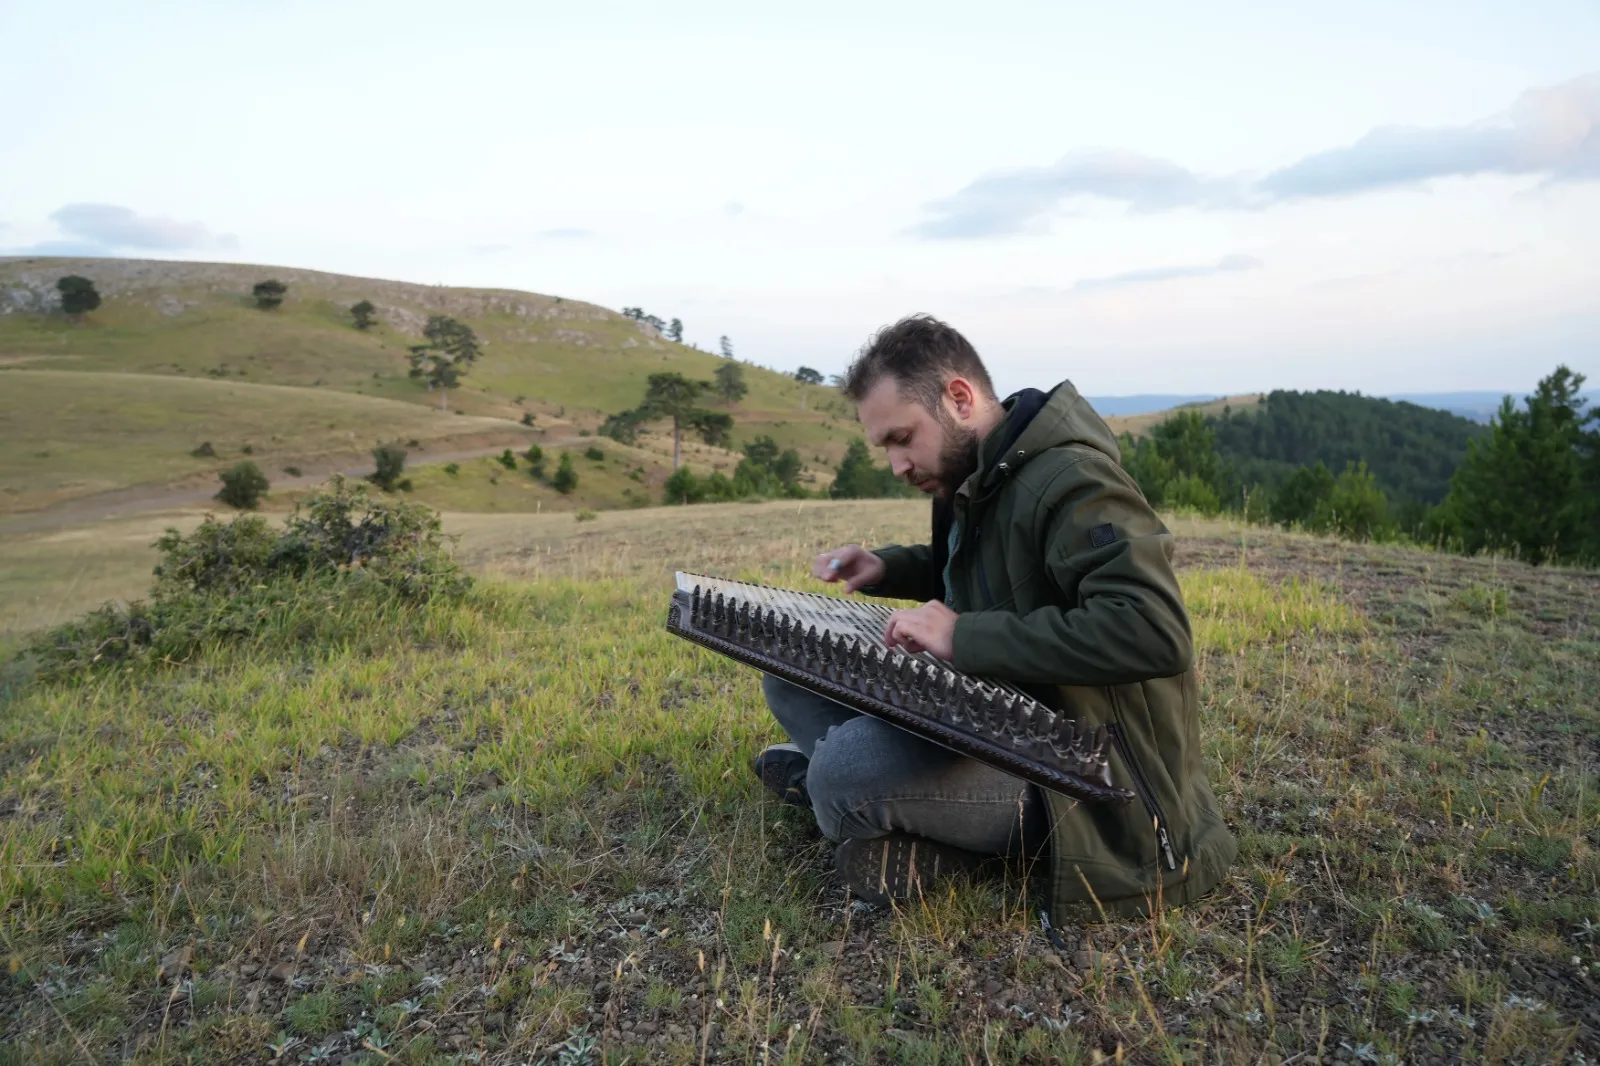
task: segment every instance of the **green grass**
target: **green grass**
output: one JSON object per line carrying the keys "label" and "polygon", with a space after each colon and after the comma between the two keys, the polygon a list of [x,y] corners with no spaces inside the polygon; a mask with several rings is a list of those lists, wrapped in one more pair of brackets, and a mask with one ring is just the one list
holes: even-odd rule
{"label": "green grass", "polygon": [[[452,416],[412,404],[281,386],[117,373],[98,374],[14,368],[0,371],[0,421],[6,428],[0,446],[0,513],[33,509],[96,492],[203,477],[245,459],[256,462],[272,481],[281,478],[286,465],[370,460],[370,448],[383,441],[415,439],[432,448],[447,449],[496,438],[514,441],[532,436],[528,430],[498,419]],[[202,442],[211,442],[216,457],[197,457],[191,454]]]}
{"label": "green grass", "polygon": [[[650,373],[672,371],[709,381],[721,357],[649,336],[615,312],[585,303],[529,293],[438,287],[265,267],[119,260],[0,259],[0,284],[28,277],[51,284],[60,273],[79,272],[98,282],[106,302],[82,322],[33,313],[0,314],[0,369],[45,371],[105,379],[93,395],[127,396],[128,405],[180,429],[193,424],[200,437],[216,390],[198,393],[170,383],[295,386],[299,391],[263,400],[259,424],[291,441],[300,424],[286,408],[314,410],[313,424],[346,401],[352,405],[339,430],[401,441],[419,435],[405,426],[434,424],[414,407],[438,408],[438,398],[408,376],[407,352],[430,313],[451,313],[471,325],[484,342],[484,356],[447,399],[450,410],[517,423],[530,411],[551,441],[567,447],[580,431],[593,431],[606,415],[639,405]],[[786,374],[746,365],[747,397],[733,408],[735,445],[765,433],[798,450],[822,485],[858,430],[851,411],[831,388],[802,386]],[[142,416],[93,428],[71,423],[54,428],[52,451],[53,463],[0,467],[0,486],[37,500],[93,470],[82,491],[134,483],[68,452],[99,448],[107,441],[129,447],[128,465],[143,483],[193,470],[148,447],[149,430],[163,427]],[[291,286],[283,307],[269,313],[256,308],[248,295],[253,281],[277,275]],[[692,466],[731,471],[739,455],[694,444],[687,453]],[[347,308],[362,297],[379,304],[381,324],[366,332],[354,329]],[[658,457],[671,456],[670,434],[655,426],[641,446]],[[18,399],[18,410],[36,420],[55,409]],[[30,426],[5,440],[20,448],[37,439]],[[216,430],[236,446],[242,443],[226,424]],[[9,391],[24,387],[20,378],[5,378]],[[406,406],[383,408],[373,400],[397,401]]]}
{"label": "green grass", "polygon": [[[671,569],[697,569],[800,587],[809,553],[850,538],[873,544],[919,536],[926,505],[805,503],[610,512],[583,524],[569,516],[459,515],[460,555],[487,583],[461,605],[377,613],[356,599],[328,626],[349,636],[312,647],[293,638],[292,606],[242,644],[211,648],[195,662],[13,691],[0,706],[0,932],[12,973],[0,1002],[0,1044],[30,1048],[30,1062],[268,1060],[267,1044],[299,1038],[283,1062],[314,1052],[410,1060],[478,1049],[487,1062],[586,1061],[588,1042],[609,1061],[720,1061],[931,1063],[1334,1061],[1567,1062],[1597,1053],[1590,1015],[1600,958],[1600,784],[1594,766],[1600,584],[1593,576],[1257,532],[1181,523],[1181,577],[1195,617],[1208,771],[1241,842],[1241,861],[1213,899],[1145,921],[1067,928],[1068,953],[1052,952],[1012,881],[961,888],[891,914],[849,908],[827,869],[829,852],[799,811],[772,805],[746,770],[750,754],[776,736],[752,672],[668,636],[661,625]],[[189,945],[193,987],[155,978],[159,960]],[[290,983],[265,975],[293,962]]]}

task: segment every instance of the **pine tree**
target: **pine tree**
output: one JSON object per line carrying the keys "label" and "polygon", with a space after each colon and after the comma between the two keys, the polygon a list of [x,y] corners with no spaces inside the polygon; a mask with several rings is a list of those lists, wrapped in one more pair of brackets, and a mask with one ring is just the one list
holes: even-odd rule
{"label": "pine tree", "polygon": [[743,367],[738,363],[730,359],[720,364],[714,373],[715,392],[725,404],[731,406],[747,395],[748,387],[744,379]]}
{"label": "pine tree", "polygon": [[430,389],[439,388],[441,395],[441,410],[446,410],[448,390],[459,386],[460,379],[481,354],[480,342],[470,327],[448,316],[435,315],[430,317],[424,332],[426,343],[409,347],[410,377],[424,379]]}
{"label": "pine tree", "polygon": [[1509,553],[1534,564],[1561,559],[1592,559],[1600,555],[1600,480],[1594,464],[1600,434],[1584,428],[1595,416],[1584,412],[1586,401],[1579,393],[1585,378],[1563,366],[1541,381],[1521,411],[1506,396],[1486,438],[1473,440],[1434,522],[1439,531],[1470,553],[1487,550]]}

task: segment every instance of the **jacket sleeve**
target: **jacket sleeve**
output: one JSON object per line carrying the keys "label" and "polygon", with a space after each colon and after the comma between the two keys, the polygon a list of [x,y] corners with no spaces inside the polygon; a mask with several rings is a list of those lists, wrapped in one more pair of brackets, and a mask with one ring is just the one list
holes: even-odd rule
{"label": "jacket sleeve", "polygon": [[1127,475],[1109,458],[1082,459],[1061,472],[1041,497],[1035,523],[1048,576],[1060,602],[1078,604],[1070,609],[1047,605],[1024,615],[1006,611],[965,612],[958,617],[953,640],[955,667],[961,671],[1024,683],[1079,685],[1116,685],[1181,674],[1193,661],[1192,635],[1178,582],[1170,561],[1171,537]]}
{"label": "jacket sleeve", "polygon": [[863,587],[859,591],[865,595],[887,598],[913,600],[921,602],[941,598],[942,575],[934,573],[932,548],[928,545],[904,546],[895,545],[873,550],[876,555],[885,563],[885,577],[877,584]]}

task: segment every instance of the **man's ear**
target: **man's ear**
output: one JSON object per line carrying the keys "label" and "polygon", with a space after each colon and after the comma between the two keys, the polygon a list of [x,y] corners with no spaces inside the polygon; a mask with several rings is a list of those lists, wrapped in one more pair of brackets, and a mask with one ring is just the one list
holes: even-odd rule
{"label": "man's ear", "polygon": [[952,403],[959,418],[965,419],[971,416],[975,408],[976,392],[967,380],[959,376],[955,376],[948,381],[945,388],[946,395]]}

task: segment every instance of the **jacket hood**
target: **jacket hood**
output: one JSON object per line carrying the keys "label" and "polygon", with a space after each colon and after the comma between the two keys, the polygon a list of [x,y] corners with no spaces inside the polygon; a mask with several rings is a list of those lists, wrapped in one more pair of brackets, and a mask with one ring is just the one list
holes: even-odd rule
{"label": "jacket hood", "polygon": [[980,484],[985,488],[1014,472],[1039,453],[1053,447],[1075,445],[1095,449],[1120,464],[1120,451],[1115,434],[1069,381],[1062,381],[1046,394],[1031,389],[1023,390],[1003,401],[1009,414],[985,439],[980,447],[979,470],[984,471]]}

